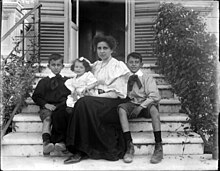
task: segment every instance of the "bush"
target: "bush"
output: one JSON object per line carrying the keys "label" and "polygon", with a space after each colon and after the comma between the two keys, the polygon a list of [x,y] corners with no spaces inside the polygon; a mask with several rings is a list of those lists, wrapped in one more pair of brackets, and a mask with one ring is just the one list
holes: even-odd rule
{"label": "bush", "polygon": [[189,117],[189,122],[193,130],[201,135],[206,145],[211,146],[213,134],[217,126],[216,121],[215,110],[217,83],[216,81],[217,51],[216,37],[206,32],[206,26],[199,17],[199,13],[192,10],[188,10],[180,5],[176,5],[172,3],[165,3],[160,6],[158,16],[154,27],[155,33],[155,37],[154,52],[158,58],[157,63],[160,73],[164,75],[167,80],[172,86],[174,90],[181,102],[182,108],[182,112],[186,113]]}
{"label": "bush", "polygon": [[25,99],[30,96],[31,91],[32,93],[33,87],[33,83],[35,78],[35,74],[38,70],[38,65],[34,65],[36,64],[36,58],[26,61],[21,57],[17,55],[11,54],[8,58],[3,61],[2,72],[2,97],[2,107],[3,105],[2,114],[2,127],[4,131],[2,132],[6,131],[8,122],[11,117],[13,111],[15,107],[19,104],[19,105],[18,109],[17,114],[21,108],[25,105]]}

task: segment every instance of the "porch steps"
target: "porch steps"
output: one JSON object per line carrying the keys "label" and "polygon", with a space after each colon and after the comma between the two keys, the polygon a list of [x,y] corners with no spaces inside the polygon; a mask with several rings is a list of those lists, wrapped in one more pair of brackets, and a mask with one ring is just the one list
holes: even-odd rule
{"label": "porch steps", "polygon": [[[160,75],[155,72],[157,68],[153,66],[148,66],[143,68],[144,72],[151,74],[155,79],[158,85],[162,98],[159,105],[160,105],[159,110],[161,118],[161,125],[164,153],[166,155],[181,155],[185,154],[190,155],[200,155],[204,153],[204,147],[203,142],[200,136],[190,130],[190,126],[188,122],[187,123],[188,118],[186,114],[180,112],[181,104],[177,97],[173,94],[171,86],[165,81],[164,82],[164,77]],[[15,131],[11,133],[4,136],[2,142],[2,152],[3,156],[42,156],[42,143],[41,134],[42,124],[39,118],[39,106],[36,105],[31,98],[26,99],[27,106],[22,109],[21,113],[16,115],[13,120],[13,123],[15,127]],[[154,147],[154,137],[153,135],[151,119],[138,118],[136,119],[129,120],[134,144],[135,144],[135,155],[145,155],[152,154]],[[50,74],[49,70],[45,69],[42,73],[38,73],[36,76],[36,83],[42,78]],[[71,78],[73,74],[70,70],[70,63],[63,69],[62,74]],[[64,154],[58,154],[54,152],[50,155],[57,156],[61,156]]]}
{"label": "porch steps", "polygon": [[[31,132],[27,133],[21,132],[15,132],[8,134],[3,138],[2,143],[3,149],[2,147],[2,152],[3,156],[42,156],[42,140],[40,132]],[[198,154],[203,154],[203,144],[201,139],[198,135],[194,133],[174,132],[162,132],[164,154],[174,155],[181,154],[189,154],[193,155]],[[154,145],[154,137],[152,131],[148,132],[147,130],[143,132],[132,132],[133,142],[135,146],[135,155],[147,155],[153,153]],[[56,156],[56,153],[51,154]]]}
{"label": "porch steps", "polygon": [[[24,132],[41,132],[42,128],[42,123],[39,117],[38,113],[20,113],[15,116],[13,120],[14,122],[15,130],[17,133]],[[184,114],[176,113],[161,113],[161,129],[164,131],[171,131],[169,132],[182,131],[189,130],[190,125],[186,122],[188,117]],[[130,122],[130,130],[134,132],[152,131],[151,119],[139,118],[135,119],[131,119]]]}

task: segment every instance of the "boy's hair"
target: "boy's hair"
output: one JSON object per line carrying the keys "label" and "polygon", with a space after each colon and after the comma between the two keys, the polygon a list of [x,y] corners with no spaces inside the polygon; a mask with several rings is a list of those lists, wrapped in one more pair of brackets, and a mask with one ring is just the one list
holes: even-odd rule
{"label": "boy's hair", "polygon": [[91,67],[89,62],[86,60],[82,58],[78,58],[74,60],[72,64],[70,69],[72,70],[70,71],[74,71],[74,69],[76,61],[80,62],[81,63],[82,63],[85,68],[85,72],[91,71]]}
{"label": "boy's hair", "polygon": [[101,35],[103,34],[99,34],[95,36],[93,40],[93,45],[96,51],[97,47],[97,44],[100,42],[106,42],[110,48],[111,50],[115,50],[117,45],[115,44],[117,44],[115,39],[114,37],[109,35],[110,36]]}
{"label": "boy's hair", "polygon": [[131,52],[133,53],[128,54],[127,59],[127,61],[132,57],[136,59],[139,59],[142,64],[142,58],[141,54],[136,52]]}
{"label": "boy's hair", "polygon": [[55,60],[58,60],[62,59],[62,64],[63,62],[63,58],[60,54],[56,53],[54,53],[50,55],[48,60],[48,64],[51,64],[49,63],[53,60],[57,61]]}

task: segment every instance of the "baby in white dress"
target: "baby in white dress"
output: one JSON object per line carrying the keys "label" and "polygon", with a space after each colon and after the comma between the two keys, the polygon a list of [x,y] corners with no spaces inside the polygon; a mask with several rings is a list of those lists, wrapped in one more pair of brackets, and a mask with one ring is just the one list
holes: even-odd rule
{"label": "baby in white dress", "polygon": [[73,78],[69,79],[65,82],[66,87],[71,91],[71,95],[69,95],[66,102],[67,106],[73,108],[77,100],[85,95],[90,95],[94,96],[99,93],[95,89],[95,88],[97,84],[97,80],[91,71],[91,63],[85,58],[83,57],[79,57],[81,58],[76,59],[71,66],[71,69],[76,75],[73,76]]}

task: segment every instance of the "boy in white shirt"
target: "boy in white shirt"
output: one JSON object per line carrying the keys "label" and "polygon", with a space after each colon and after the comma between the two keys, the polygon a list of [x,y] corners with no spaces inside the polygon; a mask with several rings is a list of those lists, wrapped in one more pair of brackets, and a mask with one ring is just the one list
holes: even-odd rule
{"label": "boy in white shirt", "polygon": [[129,128],[129,124],[128,119],[135,118],[139,117],[152,118],[152,123],[154,134],[156,144],[155,145],[155,149],[152,157],[150,161],[152,163],[158,163],[162,160],[163,156],[163,152],[161,134],[161,129],[160,118],[158,110],[158,104],[160,97],[158,89],[155,80],[150,76],[145,74],[140,70],[143,64],[141,54],[134,52],[129,54],[127,60],[128,60],[127,65],[131,72],[131,76],[129,77],[128,84],[128,96],[130,99],[130,101],[126,103],[120,104],[118,108],[119,116],[127,149],[123,159],[125,163],[129,163],[133,161],[134,150],[134,146],[132,142],[131,134]]}

